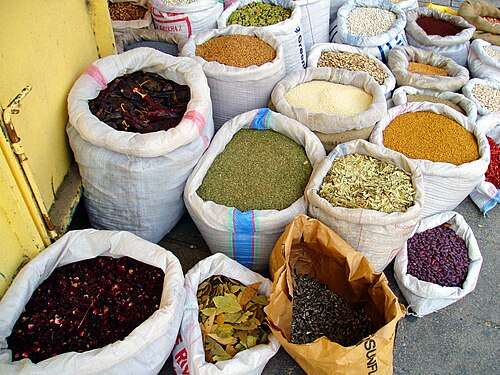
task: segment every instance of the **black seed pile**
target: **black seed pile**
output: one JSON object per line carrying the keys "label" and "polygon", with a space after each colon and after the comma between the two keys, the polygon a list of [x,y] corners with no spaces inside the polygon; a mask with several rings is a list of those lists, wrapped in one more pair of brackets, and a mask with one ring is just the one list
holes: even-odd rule
{"label": "black seed pile", "polygon": [[454,230],[449,228],[449,224],[444,224],[437,227],[429,229],[421,233],[417,233],[407,241],[408,260],[407,273],[421,280],[448,287],[460,287],[466,278],[470,261],[467,246],[464,240],[456,234]]}
{"label": "black seed pile", "polygon": [[311,276],[303,274],[295,277],[296,285],[294,289],[293,296],[291,331],[291,342],[297,344],[305,344],[310,343],[320,337],[325,336],[332,341],[346,347],[354,345],[375,332],[371,319],[365,314],[362,308],[352,306],[341,297],[332,291],[325,285]]}

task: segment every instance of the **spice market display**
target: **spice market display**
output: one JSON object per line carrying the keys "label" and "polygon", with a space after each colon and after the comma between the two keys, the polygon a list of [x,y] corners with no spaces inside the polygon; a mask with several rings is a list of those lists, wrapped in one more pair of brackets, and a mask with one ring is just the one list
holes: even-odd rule
{"label": "spice market display", "polygon": [[[477,335],[477,327],[470,323],[460,331],[461,323],[495,297],[480,295],[491,286],[491,264],[496,259],[500,189],[500,10],[496,1],[462,0],[436,4],[403,0],[331,0],[328,43],[314,42],[315,15],[301,2],[290,0],[105,0],[106,25],[93,25],[98,59],[75,74],[68,87],[84,83],[85,99],[67,93],[68,125],[62,132],[81,184],[66,225],[46,241],[65,247],[55,261],[45,259],[46,249],[23,259],[9,285],[23,279],[27,294],[0,299],[0,374],[46,373],[163,375],[184,374],[257,375],[283,372],[308,375],[402,373],[441,373],[444,368],[455,374],[461,364],[454,358],[448,363],[420,353],[427,342],[421,338],[425,321],[434,332],[436,324],[450,323],[443,335],[443,355],[456,335],[463,341],[474,333],[489,356],[481,363],[467,359],[465,374],[477,365],[481,373],[494,373],[496,353],[490,354],[490,334]],[[84,240],[89,258],[78,257],[70,236],[86,232],[71,230],[77,203],[92,224],[84,224],[93,234],[129,235],[130,256],[115,252],[115,239]],[[190,283],[187,275],[212,254],[219,254],[259,277],[260,282],[224,275],[223,260],[214,260],[214,272]],[[111,38],[134,34],[137,46],[128,45],[122,59],[109,70],[99,39],[107,27]],[[161,349],[127,347],[143,326],[172,342]],[[170,231],[159,242],[140,233],[175,215]],[[161,45],[172,35],[183,35],[172,56]],[[160,208],[146,223],[136,224],[149,210],[148,199]],[[163,314],[180,323],[170,327],[150,322]],[[329,344],[334,344],[336,360],[321,361]],[[466,200],[471,201],[476,214],[459,215]],[[53,224],[45,216],[35,227],[45,231]],[[1,106],[2,122],[12,132],[6,107]],[[107,134],[95,146],[86,135]],[[136,151],[128,153],[116,151],[121,141]],[[140,30],[163,32],[140,40]],[[12,298],[25,303],[13,315]],[[119,358],[114,351],[130,350],[130,359]],[[172,197],[162,196],[160,189],[172,185]],[[43,263],[23,275],[32,259]],[[315,127],[326,125],[341,131],[328,133]],[[161,262],[180,268],[174,276]],[[81,133],[76,120],[92,125]],[[173,299],[180,305],[176,312],[167,309]],[[415,31],[436,43],[425,45]],[[170,143],[166,152],[147,152]],[[89,186],[86,175],[90,169],[95,182]],[[365,150],[375,146],[381,149],[370,156]],[[175,279],[177,288],[167,289],[169,279]],[[185,328],[198,335],[186,340]],[[303,230],[317,220],[312,234]],[[383,298],[372,290],[386,287]],[[421,327],[405,314],[421,318]],[[92,201],[92,188],[103,194]],[[188,309],[196,319],[185,323]],[[306,45],[306,25],[313,43]],[[185,293],[196,296],[191,307]],[[165,202],[175,195],[177,207]],[[483,330],[491,329],[485,313]],[[52,179],[52,198],[59,199]],[[402,100],[394,90],[407,90]],[[182,181],[172,171],[185,171]],[[120,22],[133,22],[128,26],[114,28]],[[74,114],[73,104],[85,102]],[[143,355],[154,357],[148,367]],[[131,69],[142,58],[143,68]],[[149,25],[132,24],[149,18]],[[147,196],[139,194],[143,186],[148,188]],[[157,168],[168,161],[171,169]],[[280,346],[281,355],[270,361]],[[96,248],[110,246],[99,255]],[[157,254],[168,250],[169,259]],[[481,52],[473,51],[479,39]],[[134,360],[136,348],[143,357]],[[355,142],[359,150],[348,152]],[[314,180],[322,167],[321,180]],[[88,367],[80,362],[83,354]]]}

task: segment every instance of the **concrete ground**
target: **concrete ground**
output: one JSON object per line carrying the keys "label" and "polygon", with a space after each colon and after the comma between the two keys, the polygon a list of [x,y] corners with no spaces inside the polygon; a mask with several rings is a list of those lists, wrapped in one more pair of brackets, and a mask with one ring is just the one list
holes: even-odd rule
{"label": "concrete ground", "polygon": [[[407,316],[401,320],[398,326],[394,351],[394,375],[465,374],[477,375],[500,373],[499,351],[500,347],[500,311],[496,267],[499,263],[500,239],[500,207],[493,208],[489,218],[485,217],[468,197],[455,210],[463,216],[475,234],[484,260],[476,289],[463,299],[444,309],[421,318]],[[185,273],[200,260],[211,254],[199,232],[187,213],[177,225],[159,244],[174,253],[179,259]],[[264,370],[263,375],[306,374],[282,347],[279,351],[268,363]],[[391,263],[385,271],[392,289],[403,304],[407,304],[394,279]],[[160,373],[160,375],[173,375],[172,362],[170,357]]]}

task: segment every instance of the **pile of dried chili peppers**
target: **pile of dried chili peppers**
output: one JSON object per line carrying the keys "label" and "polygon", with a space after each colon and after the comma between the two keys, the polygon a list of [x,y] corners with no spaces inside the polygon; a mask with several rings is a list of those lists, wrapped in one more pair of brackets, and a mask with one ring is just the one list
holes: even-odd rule
{"label": "pile of dried chili peppers", "polygon": [[188,86],[179,84],[166,79],[155,73],[139,71],[116,78],[110,83],[107,88],[101,91],[97,98],[89,101],[89,107],[92,113],[101,121],[117,130],[140,133],[148,133],[173,128],[179,124],[186,110],[187,105],[190,99],[190,90]]}
{"label": "pile of dried chili peppers", "polygon": [[498,189],[500,189],[500,148],[491,137],[486,137],[490,145],[490,151],[491,155],[490,162],[489,166],[485,174],[486,181],[491,183]]}

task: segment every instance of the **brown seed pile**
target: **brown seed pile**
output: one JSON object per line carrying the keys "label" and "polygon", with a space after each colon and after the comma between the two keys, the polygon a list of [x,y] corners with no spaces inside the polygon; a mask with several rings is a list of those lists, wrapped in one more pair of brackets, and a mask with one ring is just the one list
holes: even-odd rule
{"label": "brown seed pile", "polygon": [[236,34],[234,35],[221,36],[210,40],[196,47],[196,55],[201,57],[207,61],[215,61],[225,65],[244,68],[254,65],[260,66],[275,59],[276,55],[275,49],[267,43],[256,37]]}
{"label": "brown seed pile", "polygon": [[460,106],[456,104],[449,100],[439,98],[435,96],[426,95],[414,94],[407,94],[407,102],[426,102],[439,103],[444,104],[461,113],[465,115],[466,113]]}
{"label": "brown seed pile", "polygon": [[147,9],[143,7],[132,2],[126,2],[116,3],[108,2],[108,6],[111,19],[117,21],[124,21],[139,20],[144,18],[147,11]]}
{"label": "brown seed pile", "polygon": [[494,88],[486,85],[479,84],[475,84],[472,89],[472,94],[484,107],[493,112],[500,112],[500,90]]}
{"label": "brown seed pile", "polygon": [[407,70],[413,73],[425,75],[442,76],[449,76],[448,72],[444,69],[436,67],[431,65],[413,62],[409,62]]}
{"label": "brown seed pile", "polygon": [[479,159],[479,154],[477,141],[474,135],[468,131],[455,121],[443,115],[430,112],[423,111],[405,113],[398,116],[389,124],[383,132],[384,146],[402,153],[408,157],[414,159],[420,159],[429,160],[435,162],[443,162],[458,165],[474,161]]}
{"label": "brown seed pile", "polygon": [[330,67],[352,71],[364,71],[371,75],[381,86],[383,84],[388,75],[381,66],[374,61],[363,54],[347,52],[323,51],[320,56],[317,63],[317,67]]}

